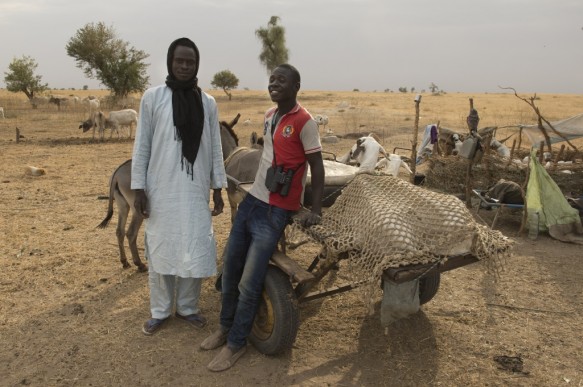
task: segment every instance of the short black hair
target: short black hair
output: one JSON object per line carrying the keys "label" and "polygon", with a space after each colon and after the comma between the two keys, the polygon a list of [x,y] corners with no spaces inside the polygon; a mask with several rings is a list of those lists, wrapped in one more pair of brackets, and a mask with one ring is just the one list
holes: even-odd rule
{"label": "short black hair", "polygon": [[294,80],[299,83],[301,83],[301,79],[299,71],[294,66],[290,64],[285,63],[277,66],[276,68],[283,68],[289,70],[292,74],[295,79]]}

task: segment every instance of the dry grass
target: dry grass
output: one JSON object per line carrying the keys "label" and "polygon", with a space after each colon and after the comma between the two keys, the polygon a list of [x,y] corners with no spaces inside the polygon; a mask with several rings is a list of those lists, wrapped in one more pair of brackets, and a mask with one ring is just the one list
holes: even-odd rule
{"label": "dry grass", "polygon": [[[377,312],[368,317],[357,290],[305,304],[301,309],[301,327],[293,350],[279,357],[265,357],[252,348],[232,371],[212,375],[205,367],[215,353],[199,352],[198,343],[217,326],[219,298],[211,279],[205,282],[200,306],[211,322],[201,333],[174,319],[156,337],[144,337],[139,330],[148,313],[147,277],[132,270],[123,270],[119,262],[113,226],[103,231],[94,228],[105,215],[106,203],[96,198],[107,194],[109,176],[116,166],[131,156],[132,141],[126,139],[92,142],[90,133],[83,134],[77,127],[86,114],[81,108],[58,111],[54,105],[32,110],[20,96],[0,91],[0,103],[8,117],[0,122],[0,333],[3,349],[0,353],[0,370],[4,385],[344,385],[397,386],[538,385],[583,384],[583,365],[581,312],[583,305],[581,247],[565,244],[542,235],[535,242],[516,236],[520,215],[506,215],[500,222],[503,233],[516,239],[515,251],[498,279],[490,277],[480,265],[471,265],[444,274],[438,296],[411,318],[392,324],[385,334]],[[307,91],[300,93],[300,101],[314,114],[328,114],[331,128],[338,134],[375,131],[383,135],[385,148],[409,147],[414,118],[413,94]],[[536,122],[529,107],[509,94],[448,94],[441,96],[422,96],[420,126],[439,120],[444,127],[463,130],[471,96],[481,118],[480,127]],[[222,92],[214,91],[222,119],[229,120],[241,112],[242,118],[235,129],[244,140],[254,131],[262,133],[262,114],[271,104],[264,91],[235,91],[231,102]],[[551,121],[580,113],[583,96],[563,95],[540,95],[539,109]],[[499,369],[493,356],[521,354],[528,376]],[[231,224],[228,211],[213,220],[221,252]],[[306,265],[314,254],[315,246],[305,246],[292,254]],[[354,140],[343,139],[324,148],[342,155]],[[24,174],[26,164],[46,169],[44,177]],[[334,285],[347,279],[342,269],[325,281]],[[16,126],[25,138],[15,144]],[[101,97],[104,91],[86,91]]]}

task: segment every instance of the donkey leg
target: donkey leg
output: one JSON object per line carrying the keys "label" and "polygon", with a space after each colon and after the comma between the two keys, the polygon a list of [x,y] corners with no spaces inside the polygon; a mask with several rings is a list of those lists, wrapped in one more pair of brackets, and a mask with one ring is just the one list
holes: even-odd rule
{"label": "donkey leg", "polygon": [[140,228],[143,222],[143,217],[132,210],[132,219],[128,228],[127,233],[128,242],[134,264],[138,267],[138,271],[143,272],[147,271],[148,269],[147,265],[142,262],[139,256],[137,245],[137,239]]}
{"label": "donkey leg", "polygon": [[238,203],[231,193],[228,193],[228,200],[230,205],[231,211],[231,224],[233,224],[235,219],[238,207]]}
{"label": "donkey leg", "polygon": [[121,194],[116,190],[114,192],[114,198],[118,208],[118,222],[116,230],[116,236],[118,241],[118,245],[120,254],[120,261],[122,264],[123,268],[128,268],[131,266],[128,262],[124,247],[125,229],[125,224],[126,226],[129,210],[129,205]]}

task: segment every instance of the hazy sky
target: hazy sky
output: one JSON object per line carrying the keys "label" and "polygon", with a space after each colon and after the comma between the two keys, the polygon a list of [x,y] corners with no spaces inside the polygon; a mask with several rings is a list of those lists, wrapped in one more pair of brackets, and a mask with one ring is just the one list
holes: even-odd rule
{"label": "hazy sky", "polygon": [[512,86],[520,93],[583,93],[583,0],[289,0],[116,0],[0,0],[0,87],[5,87],[4,78],[10,62],[25,55],[33,57],[39,65],[36,73],[53,88],[101,87],[97,80],[87,79],[71,57],[67,56],[65,46],[77,30],[89,23],[103,22],[116,30],[118,37],[150,55],[147,60],[151,86],[162,83],[166,75],[166,50],[175,38],[186,36],[196,42],[201,53],[199,84],[207,89],[214,74],[226,68],[240,79],[239,88],[266,89],[268,75],[258,59],[261,46],[254,32],[258,28],[266,25],[272,15],[277,15],[285,28],[287,46],[290,51],[290,62],[300,70],[303,90],[354,90],[367,91],[415,87],[418,92],[433,83],[446,92],[500,92],[499,86]]}

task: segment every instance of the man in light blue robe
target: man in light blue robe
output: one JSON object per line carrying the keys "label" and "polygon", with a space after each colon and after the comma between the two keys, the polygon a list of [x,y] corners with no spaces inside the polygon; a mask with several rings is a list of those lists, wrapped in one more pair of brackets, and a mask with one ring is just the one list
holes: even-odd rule
{"label": "man in light blue robe", "polygon": [[222,153],[217,105],[213,97],[201,91],[197,84],[199,53],[195,44],[186,37],[173,42],[168,51],[167,65],[169,74],[165,84],[148,89],[141,100],[139,121],[133,152],[131,188],[136,192],[135,208],[146,218],[145,235],[145,255],[148,260],[151,318],[144,323],[142,331],[148,336],[159,330],[175,310],[175,316],[198,328],[205,326],[207,321],[198,308],[202,279],[216,274],[216,247],[209,206],[210,192],[213,188],[214,214],[222,213],[223,203],[220,190],[227,186]]}

